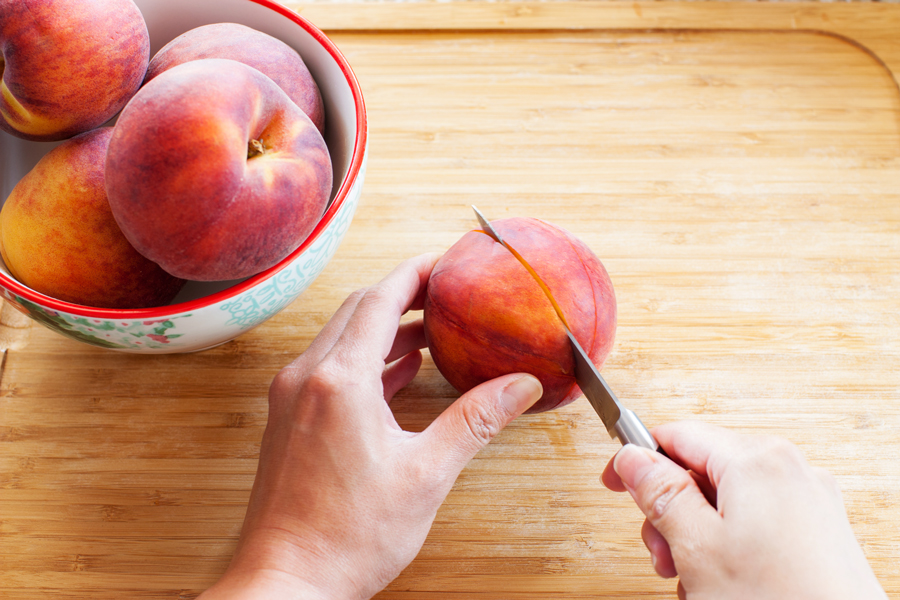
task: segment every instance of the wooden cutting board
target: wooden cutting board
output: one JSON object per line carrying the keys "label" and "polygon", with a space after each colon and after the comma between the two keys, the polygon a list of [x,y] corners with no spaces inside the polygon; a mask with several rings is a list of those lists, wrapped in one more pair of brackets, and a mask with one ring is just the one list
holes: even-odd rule
{"label": "wooden cutting board", "polygon": [[[535,4],[468,2],[464,3],[289,4],[327,30],[355,68],[368,106],[371,154],[360,209],[340,250],[315,284],[284,312],[229,344],[198,354],[140,357],[83,346],[5,314],[0,412],[0,596],[9,600],[48,598],[192,598],[219,576],[233,551],[254,475],[271,377],[306,347],[348,293],[376,281],[407,256],[444,250],[475,225],[469,205],[475,203],[491,218],[519,215],[543,218],[573,231],[603,259],[616,288],[620,315],[616,346],[603,371],[612,387],[649,425],[695,418],[745,431],[783,434],[839,479],[854,530],[888,594],[900,594],[900,94],[900,6],[843,4],[552,2]],[[597,479],[617,447],[582,398],[564,409],[518,419],[469,465],[449,496],[419,557],[378,599],[454,599],[675,598],[675,583],[655,576],[640,538],[641,515],[628,498],[606,491]],[[420,375],[393,403],[401,425],[419,431],[457,396],[427,358]]]}

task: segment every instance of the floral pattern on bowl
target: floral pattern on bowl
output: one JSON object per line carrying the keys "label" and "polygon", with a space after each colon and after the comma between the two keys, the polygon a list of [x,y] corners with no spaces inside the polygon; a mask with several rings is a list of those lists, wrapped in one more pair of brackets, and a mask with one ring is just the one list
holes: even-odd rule
{"label": "floral pattern on bowl", "polygon": [[16,297],[13,301],[27,311],[30,316],[40,323],[57,332],[80,341],[105,348],[122,350],[133,349],[163,349],[183,334],[171,332],[176,326],[174,319],[191,316],[190,314],[168,319],[141,321],[119,321],[96,319],[76,316],[46,309],[21,297]]}
{"label": "floral pattern on bowl", "polygon": [[258,326],[293,302],[316,278],[334,255],[350,226],[360,198],[365,172],[365,159],[354,185],[327,228],[306,249],[280,271],[259,284],[218,302],[159,318],[108,319],[88,317],[47,308],[4,290],[2,295],[19,309],[43,325],[72,339],[92,345],[120,351],[144,353],[166,353],[199,351],[227,342],[248,329]]}

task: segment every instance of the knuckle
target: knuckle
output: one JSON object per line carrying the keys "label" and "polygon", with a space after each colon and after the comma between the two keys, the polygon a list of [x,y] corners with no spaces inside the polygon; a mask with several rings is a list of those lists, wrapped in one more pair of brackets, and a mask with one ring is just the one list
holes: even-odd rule
{"label": "knuckle", "polygon": [[277,420],[288,419],[292,420],[309,418],[313,415],[317,418],[323,418],[322,410],[326,410],[345,385],[345,378],[341,379],[340,372],[323,362],[309,369],[305,369],[295,366],[284,367],[274,378],[269,391],[269,418]]}
{"label": "knuckle", "polygon": [[397,289],[396,285],[392,285],[387,282],[383,282],[364,289],[364,294],[360,300],[359,306],[363,307],[368,311],[376,311],[380,313],[386,311],[404,313],[406,308],[405,304],[404,295]]}
{"label": "knuckle", "polygon": [[391,300],[391,295],[385,287],[381,285],[375,285],[361,290],[362,294],[360,301],[362,302],[369,303],[376,305],[380,305]]}
{"label": "knuckle", "polygon": [[818,478],[832,496],[838,500],[843,501],[843,495],[839,483],[832,473],[826,469],[821,467],[812,467],[812,471]]}
{"label": "knuckle", "polygon": [[346,384],[346,379],[338,369],[332,368],[331,363],[324,361],[312,368],[306,376],[303,385],[303,395],[315,398],[327,398],[339,394]]}
{"label": "knuckle", "polygon": [[836,479],[831,472],[824,468],[820,467],[812,467],[812,471],[822,480],[822,482],[831,487],[837,488],[838,486]]}
{"label": "knuckle", "polygon": [[296,368],[289,366],[280,370],[273,379],[270,385],[268,394],[270,411],[276,410],[290,400],[294,396],[297,385],[297,377]]}
{"label": "knuckle", "polygon": [[767,466],[785,468],[790,469],[806,465],[805,459],[799,449],[793,444],[784,438],[776,436],[766,436],[760,440],[762,441],[754,455],[755,460],[760,463]]}
{"label": "knuckle", "polygon": [[755,480],[762,479],[771,481],[772,479],[787,480],[808,475],[810,471],[810,467],[800,449],[783,437],[766,435],[757,437],[735,458],[736,465],[743,474]]}
{"label": "knuckle", "polygon": [[766,454],[775,456],[792,458],[799,454],[798,448],[792,443],[783,437],[777,436],[765,436],[763,439],[764,444],[763,446]]}
{"label": "knuckle", "polygon": [[461,414],[463,420],[474,440],[481,444],[486,444],[491,441],[501,429],[500,425],[496,417],[486,408],[474,403],[467,403],[462,406]]}
{"label": "knuckle", "polygon": [[356,305],[367,293],[369,289],[364,287],[356,290],[349,295],[343,302],[344,305]]}
{"label": "knuckle", "polygon": [[658,523],[664,520],[669,513],[671,508],[691,487],[692,481],[686,477],[680,478],[652,477],[645,491],[645,498],[644,513],[652,523]]}
{"label": "knuckle", "polygon": [[285,367],[279,371],[273,379],[270,385],[270,395],[274,395],[281,396],[287,393],[293,385],[294,379],[294,370],[290,367]]}

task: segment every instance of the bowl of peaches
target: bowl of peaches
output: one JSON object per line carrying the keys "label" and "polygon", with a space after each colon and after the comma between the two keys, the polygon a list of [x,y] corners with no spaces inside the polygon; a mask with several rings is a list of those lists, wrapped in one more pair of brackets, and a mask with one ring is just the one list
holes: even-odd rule
{"label": "bowl of peaches", "polygon": [[266,321],[296,299],[324,269],[350,225],[360,197],[366,165],[366,112],[357,79],[344,56],[325,34],[290,9],[266,0],[0,0],[0,185],[3,204],[0,213],[0,292],[6,302],[53,330],[84,343],[125,352],[152,353],[192,352],[219,345]]}

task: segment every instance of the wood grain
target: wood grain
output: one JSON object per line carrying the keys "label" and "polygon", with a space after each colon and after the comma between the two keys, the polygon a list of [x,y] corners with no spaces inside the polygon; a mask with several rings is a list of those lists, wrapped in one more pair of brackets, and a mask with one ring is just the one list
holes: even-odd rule
{"label": "wood grain", "polygon": [[[838,478],[854,530],[888,594],[900,594],[900,270],[900,96],[890,70],[858,46],[827,32],[771,30],[786,8],[754,9],[739,31],[700,31],[734,8],[704,3],[638,5],[658,23],[653,31],[615,30],[632,5],[598,6],[592,22],[574,7],[568,21],[554,12],[553,30],[495,25],[503,4],[465,3],[468,16],[446,31],[423,31],[411,21],[445,15],[445,4],[362,7],[378,17],[362,23],[338,5],[302,7],[304,14],[333,15],[325,22],[360,79],[369,114],[371,155],[361,205],[346,240],[323,274],[301,298],[268,323],[219,348],[192,355],[137,357],[83,346],[34,326],[24,347],[7,351],[0,390],[0,596],[13,600],[45,598],[193,598],[224,570],[234,546],[255,470],[270,378],[306,346],[348,293],[383,277],[398,261],[421,252],[442,251],[475,225],[469,206],[474,203],[492,219],[518,214],[543,218],[569,229],[593,248],[609,270],[619,301],[618,340],[603,372],[612,386],[649,425],[691,417],[748,431],[784,434]],[[422,553],[378,599],[675,598],[674,583],[655,577],[640,538],[641,516],[630,500],[602,489],[598,474],[617,448],[583,398],[564,409],[518,419],[465,469],[440,512]],[[457,396],[427,359],[421,373],[393,402],[399,422],[409,429],[421,429]],[[868,17],[855,19],[860,30],[882,26]],[[596,29],[605,9],[613,27]]]}
{"label": "wood grain", "polygon": [[686,3],[681,2],[585,0],[566,1],[484,2],[475,1],[394,3],[362,0],[339,2],[313,1],[284,3],[325,30],[448,30],[471,29],[512,30],[588,29],[621,30],[688,30],[801,31],[822,33],[839,37],[857,46],[896,73],[900,70],[900,50],[897,46],[897,32],[900,27],[900,7],[887,3],[825,3],[812,1],[766,2],[719,2],[704,0]]}

